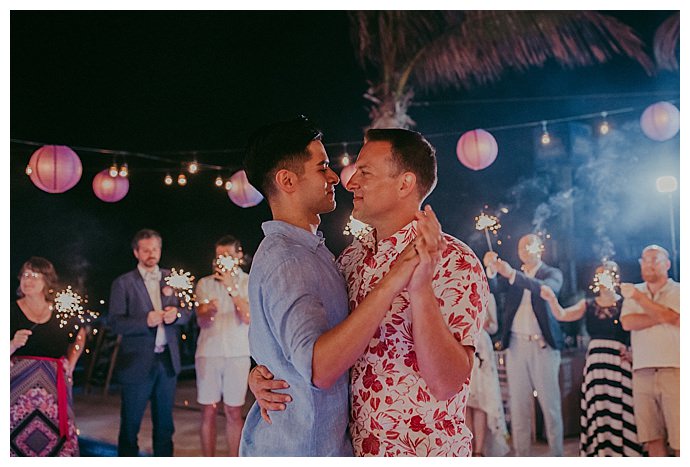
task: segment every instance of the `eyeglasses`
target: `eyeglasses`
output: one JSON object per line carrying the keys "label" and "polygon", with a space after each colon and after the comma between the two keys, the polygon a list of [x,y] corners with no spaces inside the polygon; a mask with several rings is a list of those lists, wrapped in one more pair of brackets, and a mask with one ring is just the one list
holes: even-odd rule
{"label": "eyeglasses", "polygon": [[649,265],[654,266],[660,264],[664,261],[664,258],[659,258],[652,260],[643,258],[639,258],[638,261],[640,265]]}
{"label": "eyeglasses", "polygon": [[25,271],[22,275],[23,278],[32,278],[37,279],[42,277],[42,274],[31,271]]}

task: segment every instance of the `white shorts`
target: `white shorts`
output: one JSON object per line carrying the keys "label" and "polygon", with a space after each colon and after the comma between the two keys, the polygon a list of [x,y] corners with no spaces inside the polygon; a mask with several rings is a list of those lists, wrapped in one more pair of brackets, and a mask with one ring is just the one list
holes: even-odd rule
{"label": "white shorts", "polygon": [[246,396],[248,375],[251,363],[249,357],[195,357],[197,396],[197,402],[203,405],[209,405],[217,403],[222,399],[225,405],[236,407],[244,405]]}

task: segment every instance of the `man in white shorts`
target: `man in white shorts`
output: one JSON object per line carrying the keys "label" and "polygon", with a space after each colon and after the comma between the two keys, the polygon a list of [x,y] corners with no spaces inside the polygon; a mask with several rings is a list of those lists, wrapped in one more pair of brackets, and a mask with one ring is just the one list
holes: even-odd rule
{"label": "man in white shorts", "polygon": [[[200,329],[195,358],[197,391],[197,401],[203,406],[200,435],[203,456],[215,456],[216,440],[216,423],[217,405],[222,398],[226,421],[226,437],[230,456],[238,456],[239,444],[243,427],[242,410],[247,390],[247,379],[250,367],[250,356],[248,340],[249,318],[248,287],[248,275],[237,266],[233,267],[231,257],[238,261],[242,259],[243,254],[240,242],[233,236],[226,234],[215,243],[214,273],[199,280],[196,290],[197,302],[197,319]],[[217,258],[224,258],[220,266]]]}

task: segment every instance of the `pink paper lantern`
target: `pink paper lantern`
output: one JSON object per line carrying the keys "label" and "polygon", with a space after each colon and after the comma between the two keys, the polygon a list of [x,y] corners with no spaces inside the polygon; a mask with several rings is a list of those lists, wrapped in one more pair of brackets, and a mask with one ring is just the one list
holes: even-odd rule
{"label": "pink paper lantern", "polygon": [[680,126],[680,119],[679,110],[671,103],[662,101],[651,105],[645,109],[640,119],[640,125],[645,135],[651,139],[657,141],[664,141],[673,137],[678,133]]}
{"label": "pink paper lantern", "polygon": [[94,178],[92,184],[95,195],[100,199],[105,202],[113,203],[121,200],[127,195],[129,187],[129,182],[127,177],[118,175],[114,178],[109,174],[109,170],[105,169],[97,174]]}
{"label": "pink paper lantern", "polygon": [[45,145],[34,152],[31,157],[27,167],[26,172],[30,177],[31,181],[40,189],[49,193],[62,193],[70,189],[76,185],[80,179],[82,174],[82,165],[79,156],[67,146],[49,145]]}
{"label": "pink paper lantern", "polygon": [[228,195],[232,201],[232,202],[241,207],[245,208],[257,205],[263,198],[260,192],[253,187],[248,180],[245,171],[241,170],[232,175],[230,179],[232,186],[230,190],[228,190]]}
{"label": "pink paper lantern", "polygon": [[342,169],[340,173],[340,182],[342,187],[347,188],[347,184],[355,172],[356,168],[355,164],[349,164]]}
{"label": "pink paper lantern", "polygon": [[459,160],[463,165],[475,171],[484,169],[493,163],[497,157],[498,149],[497,143],[494,137],[487,131],[480,129],[465,132],[458,141],[456,149],[456,153]]}

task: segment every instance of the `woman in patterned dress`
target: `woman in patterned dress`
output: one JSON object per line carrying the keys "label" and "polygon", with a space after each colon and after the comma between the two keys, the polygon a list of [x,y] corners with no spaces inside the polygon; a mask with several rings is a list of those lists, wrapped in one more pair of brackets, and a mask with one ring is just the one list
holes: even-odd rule
{"label": "woman in patterned dress", "polygon": [[10,330],[11,380],[10,421],[10,456],[79,456],[77,435],[72,408],[72,373],[83,348],[86,331],[82,328],[77,331],[72,322],[60,328],[60,321],[53,316],[52,295],[57,279],[54,267],[47,259],[32,256],[22,267],[19,273],[20,286],[18,291],[19,299],[11,304]]}
{"label": "woman in patterned dress", "polygon": [[598,297],[581,300],[571,307],[562,308],[552,290],[542,286],[541,297],[548,301],[554,314],[559,321],[576,321],[585,315],[587,331],[591,338],[587,351],[582,386],[580,456],[643,456],[643,450],[638,441],[633,409],[631,355],[628,349],[630,336],[622,327],[620,320],[622,299],[615,291],[618,281],[618,265],[612,261],[604,261],[596,270],[593,291],[598,293]]}

